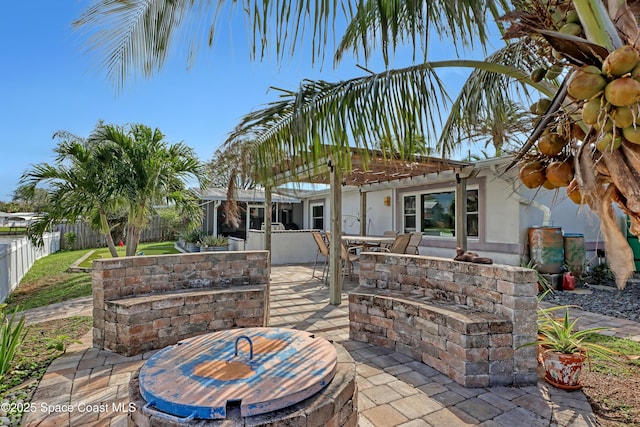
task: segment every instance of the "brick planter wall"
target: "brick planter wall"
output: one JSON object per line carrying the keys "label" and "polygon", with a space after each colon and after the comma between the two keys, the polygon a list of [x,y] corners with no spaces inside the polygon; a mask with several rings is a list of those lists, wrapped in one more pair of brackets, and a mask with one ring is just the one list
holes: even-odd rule
{"label": "brick planter wall", "polygon": [[537,340],[537,277],[534,270],[503,265],[483,265],[432,257],[378,253],[362,253],[360,257],[360,287],[349,296],[350,331],[351,339],[373,343],[400,351],[436,368],[461,384],[469,386],[506,385],[524,385],[537,383],[536,347],[517,349],[521,344]]}
{"label": "brick planter wall", "polygon": [[92,273],[93,291],[93,342],[95,347],[107,349],[128,356],[167,346],[186,338],[208,332],[237,327],[266,326],[269,314],[269,251],[251,251],[247,252],[221,252],[129,257],[94,261]]}

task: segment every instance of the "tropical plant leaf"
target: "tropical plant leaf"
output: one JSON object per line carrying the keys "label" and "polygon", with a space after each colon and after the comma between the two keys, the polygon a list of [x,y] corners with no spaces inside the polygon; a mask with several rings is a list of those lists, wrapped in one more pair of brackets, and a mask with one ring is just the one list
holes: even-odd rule
{"label": "tropical plant leaf", "polygon": [[388,66],[390,54],[399,46],[409,44],[413,49],[414,61],[418,52],[422,50],[422,60],[427,61],[428,44],[435,33],[442,39],[450,40],[457,53],[462,48],[485,48],[489,38],[487,16],[496,17],[511,6],[508,1],[500,0],[479,1],[475,0],[450,1],[444,0],[423,1],[419,0],[392,0],[390,1],[358,1],[356,5],[350,7],[350,20],[335,55],[335,63],[339,62],[347,51],[351,51],[356,55],[362,53],[366,62],[374,51],[381,51],[385,62]]}

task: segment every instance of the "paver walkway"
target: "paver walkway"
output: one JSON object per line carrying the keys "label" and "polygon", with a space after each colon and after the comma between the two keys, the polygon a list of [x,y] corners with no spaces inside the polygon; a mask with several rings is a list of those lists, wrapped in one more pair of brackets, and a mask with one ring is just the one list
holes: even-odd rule
{"label": "paver walkway", "polygon": [[[541,380],[537,386],[525,387],[464,388],[437,371],[402,354],[383,348],[349,340],[347,292],[357,286],[354,282],[345,286],[342,306],[333,306],[328,303],[328,289],[325,284],[311,277],[311,269],[307,266],[273,267],[271,279],[271,310],[270,325],[311,331],[343,345],[357,362],[359,422],[360,427],[419,426],[524,426],[596,426],[589,403],[581,392],[566,392],[549,386]],[[71,346],[66,354],[53,362],[40,383],[32,401],[36,410],[24,419],[23,426],[127,426],[128,383],[131,376],[154,352],[132,357],[123,357],[108,351],[91,348],[91,336],[86,334],[83,344]],[[640,324],[622,323],[620,336],[640,336]],[[28,314],[31,319],[46,319],[48,308],[31,310]],[[90,300],[81,303],[77,300],[72,304],[81,313],[90,308]],[[616,319],[593,317],[589,319],[616,325]],[[60,310],[53,307],[52,315]]]}

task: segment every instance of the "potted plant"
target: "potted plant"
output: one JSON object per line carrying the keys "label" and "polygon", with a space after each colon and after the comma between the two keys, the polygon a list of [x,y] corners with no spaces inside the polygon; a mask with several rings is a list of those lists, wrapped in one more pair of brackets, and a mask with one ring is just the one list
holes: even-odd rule
{"label": "potted plant", "polygon": [[228,250],[228,238],[222,235],[216,236],[210,235],[206,235],[201,238],[202,251],[224,251]]}
{"label": "potted plant", "polygon": [[195,229],[187,232],[184,236],[185,246],[185,250],[188,252],[200,252],[202,233],[199,229]]}
{"label": "potted plant", "polygon": [[[583,364],[591,355],[597,355],[611,360],[615,360],[612,356],[618,353],[601,345],[585,340],[590,334],[609,329],[605,327],[598,327],[576,330],[576,324],[579,318],[569,321],[569,306],[556,306],[547,308],[538,308],[538,341],[527,343],[521,347],[537,345],[539,349],[539,357],[545,370],[545,381],[559,388],[567,390],[577,390],[581,388],[580,375]],[[557,310],[564,310],[563,318],[557,318],[552,315]]]}

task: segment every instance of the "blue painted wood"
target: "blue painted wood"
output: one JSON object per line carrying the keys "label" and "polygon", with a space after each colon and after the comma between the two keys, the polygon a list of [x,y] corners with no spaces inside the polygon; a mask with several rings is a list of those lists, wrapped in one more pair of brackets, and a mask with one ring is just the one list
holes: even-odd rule
{"label": "blue painted wood", "polygon": [[[239,403],[241,415],[245,417],[266,413],[292,405],[317,393],[333,379],[337,362],[337,354],[332,344],[322,338],[316,338],[307,332],[283,328],[244,328],[217,332],[188,339],[162,350],[146,361],[140,372],[140,390],[143,398],[148,402],[153,401],[155,409],[180,417],[188,417],[193,414],[200,419],[225,419],[228,402]],[[253,357],[250,359],[250,349],[245,340],[241,340],[240,349],[236,354],[236,339],[246,335],[253,343]]]}

